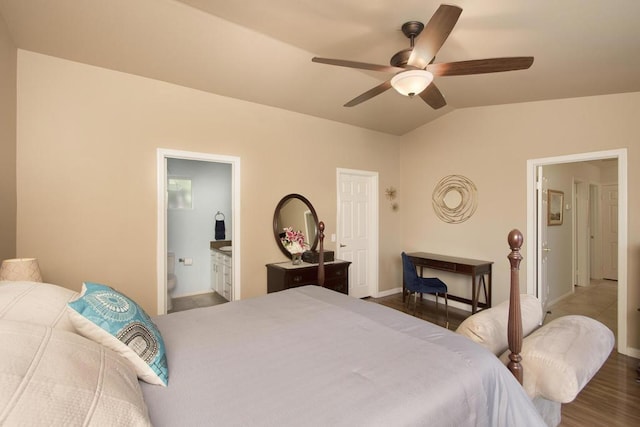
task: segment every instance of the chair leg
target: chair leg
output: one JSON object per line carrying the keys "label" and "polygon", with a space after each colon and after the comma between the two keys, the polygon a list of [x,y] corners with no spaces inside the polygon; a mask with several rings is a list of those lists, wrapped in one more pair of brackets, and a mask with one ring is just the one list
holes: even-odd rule
{"label": "chair leg", "polygon": [[[410,309],[412,292],[408,290],[407,295],[407,297],[405,303],[405,312],[410,315]],[[413,292],[414,306],[414,315],[415,315],[417,308],[417,302],[416,304],[417,296],[417,292]]]}
{"label": "chair leg", "polygon": [[446,320],[446,324],[445,328],[448,329],[449,327],[449,323],[448,306],[448,295],[446,291],[445,294],[445,302]]}

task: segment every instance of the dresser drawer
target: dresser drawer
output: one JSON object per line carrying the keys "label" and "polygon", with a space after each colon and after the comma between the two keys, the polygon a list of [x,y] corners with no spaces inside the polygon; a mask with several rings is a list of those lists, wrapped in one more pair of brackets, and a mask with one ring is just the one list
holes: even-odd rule
{"label": "dresser drawer", "polygon": [[428,260],[428,261],[425,265],[425,267],[430,268],[432,268],[445,271],[450,271],[455,272],[457,268],[457,267],[456,263],[449,262],[445,261],[435,260]]}
{"label": "dresser drawer", "polygon": [[325,287],[344,294],[348,294],[348,282],[347,278],[341,278],[335,279],[329,279],[325,280]]}
{"label": "dresser drawer", "polygon": [[336,265],[332,264],[328,266],[325,265],[325,280],[336,279],[341,279],[347,277],[348,271],[348,265]]}
{"label": "dresser drawer", "polygon": [[[299,266],[294,266],[289,263],[267,264],[267,293],[280,291],[286,289],[308,285],[318,285],[318,265],[305,263]],[[325,264],[325,287],[340,292],[348,294],[348,269],[351,262],[337,260],[331,263]]]}
{"label": "dresser drawer", "polygon": [[284,280],[286,287],[294,287],[317,283],[317,269],[302,269],[300,270],[294,270],[290,271],[285,274]]}

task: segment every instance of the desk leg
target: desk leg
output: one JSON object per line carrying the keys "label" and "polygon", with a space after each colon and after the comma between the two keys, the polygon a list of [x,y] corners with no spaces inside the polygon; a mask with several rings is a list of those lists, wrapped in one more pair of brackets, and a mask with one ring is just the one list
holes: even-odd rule
{"label": "desk leg", "polygon": [[472,314],[475,314],[477,311],[478,301],[478,297],[476,289],[476,277],[475,268],[472,272]]}
{"label": "desk leg", "polygon": [[477,292],[475,299],[478,305],[480,301],[479,298],[480,291],[483,290],[484,296],[484,300],[488,307],[489,296],[488,295],[487,285],[485,279],[485,275],[483,274],[479,276],[479,278]]}
{"label": "desk leg", "polygon": [[492,270],[490,265],[488,275],[488,294],[486,304],[487,302],[487,308],[491,308],[492,304]]}

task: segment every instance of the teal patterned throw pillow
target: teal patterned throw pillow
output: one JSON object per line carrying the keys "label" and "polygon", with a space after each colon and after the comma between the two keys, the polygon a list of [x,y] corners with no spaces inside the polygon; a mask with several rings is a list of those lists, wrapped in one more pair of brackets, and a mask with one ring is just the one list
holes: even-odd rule
{"label": "teal patterned throw pillow", "polygon": [[132,363],[140,379],[148,383],[166,386],[168,382],[168,369],[163,339],[155,324],[139,305],[129,298],[108,286],[85,281],[80,297],[68,303],[68,312],[70,320],[80,334],[109,348],[120,354]]}

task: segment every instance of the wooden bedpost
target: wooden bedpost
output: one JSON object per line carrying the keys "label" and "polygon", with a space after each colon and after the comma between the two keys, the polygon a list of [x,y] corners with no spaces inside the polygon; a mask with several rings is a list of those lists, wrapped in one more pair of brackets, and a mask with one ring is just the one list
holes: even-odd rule
{"label": "wooden bedpost", "polygon": [[319,259],[318,264],[319,262],[318,269],[318,285],[322,287],[324,286],[325,277],[324,262],[324,249],[323,245],[325,224],[321,220],[318,225],[319,239]]}
{"label": "wooden bedpost", "polygon": [[521,312],[519,282],[519,267],[522,257],[520,250],[523,243],[523,235],[519,230],[515,229],[508,234],[508,241],[511,251],[508,257],[511,267],[509,312],[508,323],[508,344],[510,349],[508,368],[520,383],[523,384],[523,368],[521,364],[522,357],[520,355],[522,346],[523,334]]}

